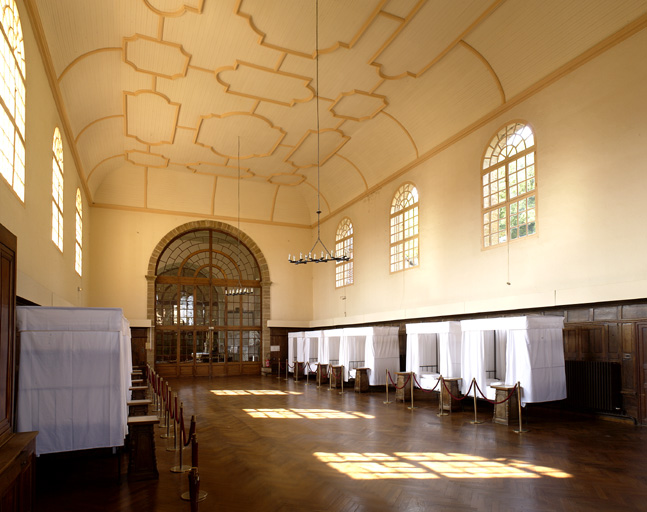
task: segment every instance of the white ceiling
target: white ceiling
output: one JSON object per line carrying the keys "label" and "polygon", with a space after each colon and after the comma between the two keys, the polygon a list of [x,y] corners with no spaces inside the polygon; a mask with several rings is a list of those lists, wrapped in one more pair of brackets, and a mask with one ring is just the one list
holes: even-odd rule
{"label": "white ceiling", "polygon": [[[186,213],[229,220],[237,216],[237,144],[240,139],[241,218],[287,225],[311,225],[316,221],[317,191],[317,80],[315,0],[26,0],[38,38],[51,59],[47,65],[62,107],[66,139],[75,159],[91,204]],[[456,136],[523,97],[542,81],[576,65],[595,49],[647,25],[647,0],[319,0],[319,146],[321,206],[324,218],[385,183]]]}

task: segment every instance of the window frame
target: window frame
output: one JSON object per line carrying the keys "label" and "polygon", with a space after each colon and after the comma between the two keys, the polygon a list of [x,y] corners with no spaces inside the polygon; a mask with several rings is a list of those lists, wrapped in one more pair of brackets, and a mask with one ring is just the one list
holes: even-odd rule
{"label": "window frame", "polygon": [[[488,250],[532,237],[538,234],[538,214],[537,149],[536,132],[530,123],[524,120],[511,120],[499,128],[489,142],[481,158],[480,175],[481,229],[480,227],[481,249]],[[495,190],[492,190],[492,173],[497,173]],[[515,145],[508,142],[515,136],[523,139]],[[527,129],[531,132],[525,137],[520,133]],[[502,181],[505,185],[505,190],[499,188]],[[498,238],[494,244],[492,238],[498,234]],[[519,191],[523,184],[525,192]],[[493,232],[494,228],[498,222],[498,229]],[[516,195],[511,197],[512,188]],[[501,197],[505,191],[505,199]],[[506,139],[506,145],[501,144]],[[524,147],[519,149],[521,143]]]}
{"label": "window frame", "polygon": [[338,289],[354,284],[354,227],[352,222],[349,217],[344,217],[339,223],[337,228],[335,240],[335,255],[347,254],[350,259],[345,261],[336,261],[335,270],[335,288]]}
{"label": "window frame", "polygon": [[59,250],[63,253],[64,221],[64,182],[63,143],[61,134],[59,128],[55,126],[52,145],[52,241]]}
{"label": "window frame", "polygon": [[77,187],[76,196],[75,235],[75,270],[79,277],[82,277],[83,263],[83,209],[81,190]]}
{"label": "window frame", "polygon": [[[14,86],[14,91],[3,91],[0,83],[0,116],[5,116],[8,125],[12,126],[12,133],[6,134],[0,130],[0,146],[6,140],[6,155],[4,150],[0,152],[0,156],[6,162],[0,163],[0,175],[24,205],[25,199],[26,178],[25,173],[25,156],[26,82],[25,56],[23,35],[20,17],[15,0],[2,0],[2,11],[3,15],[0,20],[1,43],[13,57],[12,62],[8,65],[10,73],[5,78],[4,83]],[[6,15],[9,11],[13,15],[10,27],[5,26]],[[3,163],[7,164],[4,171]]]}
{"label": "window frame", "polygon": [[[419,267],[420,263],[419,244],[419,207],[420,203],[418,187],[410,182],[404,182],[396,191],[391,202],[389,222],[389,264],[390,274]],[[405,194],[413,196],[413,202],[408,203],[410,198],[403,198]]]}

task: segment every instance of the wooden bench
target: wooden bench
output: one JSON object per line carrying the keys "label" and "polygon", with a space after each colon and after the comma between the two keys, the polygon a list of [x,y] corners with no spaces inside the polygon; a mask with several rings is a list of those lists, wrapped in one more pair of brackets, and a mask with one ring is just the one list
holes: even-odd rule
{"label": "wooden bench", "polygon": [[129,417],[138,416],[148,416],[148,406],[152,404],[152,400],[148,399],[141,399],[137,400],[131,400],[126,403],[129,409]]}
{"label": "wooden bench", "polygon": [[128,389],[132,392],[132,396],[131,399],[134,400],[138,400],[145,399],[148,388],[147,386],[132,386]]}
{"label": "wooden bench", "polygon": [[148,415],[146,416],[139,416],[129,417],[127,422],[129,430],[129,450],[128,479],[132,481],[155,479],[159,478],[156,460],[154,426],[159,423],[159,417]]}

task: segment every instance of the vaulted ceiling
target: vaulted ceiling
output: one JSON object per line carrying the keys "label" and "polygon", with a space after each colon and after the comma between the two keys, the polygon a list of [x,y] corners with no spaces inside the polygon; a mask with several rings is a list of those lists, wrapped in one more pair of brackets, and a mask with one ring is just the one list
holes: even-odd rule
{"label": "vaulted ceiling", "polygon": [[[311,225],[316,221],[317,191],[319,186],[323,219],[401,175],[411,167],[612,44],[647,26],[647,0],[319,0],[317,25],[314,0],[26,0],[64,121],[64,133],[91,205],[184,213],[227,220],[237,217],[238,177],[240,172],[240,212],[242,219],[289,225]],[[317,144],[320,166],[317,173]]]}

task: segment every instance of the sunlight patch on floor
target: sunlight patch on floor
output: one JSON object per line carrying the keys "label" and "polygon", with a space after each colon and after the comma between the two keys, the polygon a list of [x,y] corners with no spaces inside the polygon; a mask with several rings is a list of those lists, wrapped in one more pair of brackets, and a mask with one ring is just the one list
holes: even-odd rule
{"label": "sunlight patch on floor", "polygon": [[373,419],[373,416],[358,412],[346,412],[334,410],[322,409],[274,408],[276,409],[242,409],[254,418],[266,418],[295,419],[299,418],[314,419]]}
{"label": "sunlight patch on floor", "polygon": [[313,454],[321,461],[340,472],[354,479],[427,479],[450,478],[539,478],[543,477],[568,478],[573,476],[558,469],[536,465],[520,460],[502,458],[490,459],[483,457],[457,453],[413,452],[396,452],[391,455],[382,453],[350,453],[346,452],[334,453],[317,452]]}
{"label": "sunlight patch on floor", "polygon": [[257,396],[260,395],[264,396],[277,395],[300,395],[304,393],[298,392],[275,390],[210,390],[210,392],[218,396],[236,396],[253,395]]}

